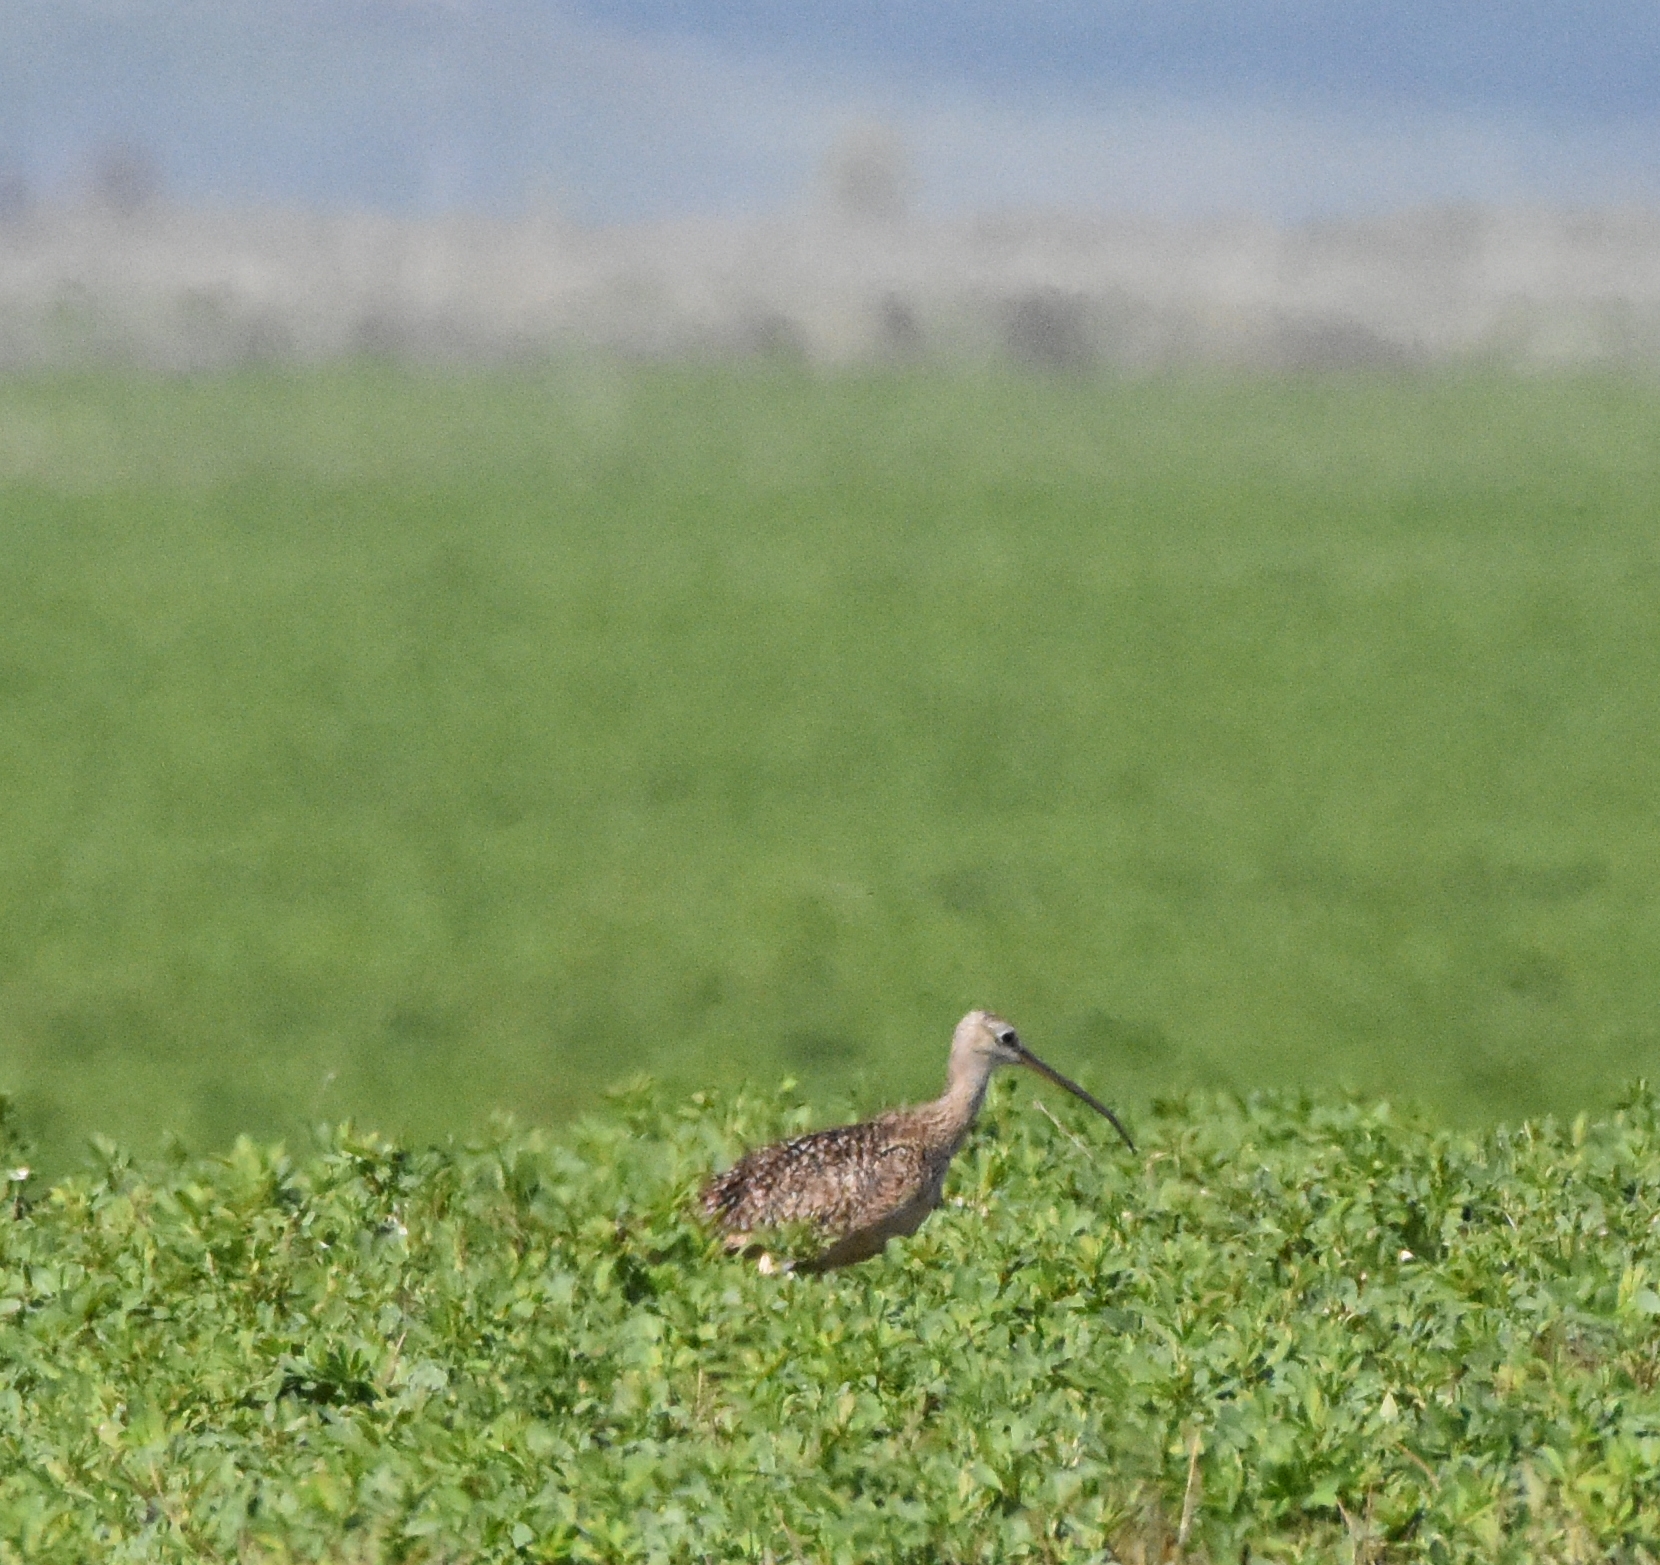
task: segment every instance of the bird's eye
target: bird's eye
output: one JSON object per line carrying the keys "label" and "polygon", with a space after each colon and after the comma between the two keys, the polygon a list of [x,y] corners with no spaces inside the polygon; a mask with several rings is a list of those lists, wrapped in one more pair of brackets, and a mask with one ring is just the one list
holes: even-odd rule
{"label": "bird's eye", "polygon": [[1019,1044],[1018,1034],[1011,1028],[1006,1028],[997,1033],[998,1041],[1006,1046],[1015,1047]]}

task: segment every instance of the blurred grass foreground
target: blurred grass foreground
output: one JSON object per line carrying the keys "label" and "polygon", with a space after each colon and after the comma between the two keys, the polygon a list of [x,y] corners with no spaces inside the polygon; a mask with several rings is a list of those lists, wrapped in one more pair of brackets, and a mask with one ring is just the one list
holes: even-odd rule
{"label": "blurred grass foreground", "polygon": [[826,1107],[933,1091],[951,1024],[971,1004],[1003,1008],[1057,1065],[1125,1104],[1176,1086],[1348,1082],[1470,1121],[1581,1106],[1656,1064],[1660,1030],[1660,391],[1632,381],[1495,377],[1110,381],[990,375],[588,366],[514,373],[355,368],[182,379],[107,374],[0,382],[0,1090],[14,1093],[46,1164],[62,1164],[93,1129],[151,1148],[166,1131],[209,1146],[349,1115],[407,1134],[443,1134],[504,1105],[535,1122],[568,1115],[638,1068],[681,1086],[794,1073]]}

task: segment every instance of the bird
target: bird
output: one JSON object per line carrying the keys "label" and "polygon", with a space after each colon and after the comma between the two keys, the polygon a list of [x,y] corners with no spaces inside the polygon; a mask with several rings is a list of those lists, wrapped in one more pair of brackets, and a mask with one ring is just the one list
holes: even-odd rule
{"label": "bird", "polygon": [[[726,1250],[757,1255],[762,1271],[824,1272],[877,1256],[892,1238],[912,1235],[940,1201],[947,1168],[977,1119],[993,1071],[1004,1066],[1025,1066],[1067,1090],[1109,1120],[1133,1154],[1134,1143],[1112,1110],[1033,1054],[1006,1019],[978,1008],[966,1013],[953,1032],[945,1092],[932,1102],[891,1110],[869,1120],[821,1130],[753,1150],[703,1185],[699,1199],[705,1217],[721,1234]],[[785,1225],[803,1225],[824,1246],[814,1254],[778,1263],[756,1237]]]}

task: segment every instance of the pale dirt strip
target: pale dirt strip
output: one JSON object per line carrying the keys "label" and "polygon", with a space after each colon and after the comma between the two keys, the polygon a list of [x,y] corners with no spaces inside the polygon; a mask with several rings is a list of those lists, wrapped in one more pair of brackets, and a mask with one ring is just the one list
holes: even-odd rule
{"label": "pale dirt strip", "polygon": [[1660,366],[1660,211],[1629,209],[1580,212],[1462,207],[1282,230],[1253,220],[1197,224],[1046,213],[948,220],[857,221],[823,215],[582,230],[549,218],[406,220],[377,215],[152,207],[125,214],[92,206],[32,208],[0,217],[0,369],[122,362],[182,370],[257,361],[320,362],[362,353],[429,361],[501,361],[596,349],[639,358],[782,356],[824,365],[913,360],[1017,360],[1054,367],[1398,367],[1467,362],[1519,367]]}

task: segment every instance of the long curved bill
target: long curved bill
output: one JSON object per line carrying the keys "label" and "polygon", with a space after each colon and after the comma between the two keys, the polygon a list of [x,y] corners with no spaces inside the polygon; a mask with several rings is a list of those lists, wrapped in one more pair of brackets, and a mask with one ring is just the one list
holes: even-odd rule
{"label": "long curved bill", "polygon": [[1034,1055],[1024,1045],[1020,1045],[1019,1050],[1024,1064],[1080,1099],[1108,1120],[1118,1132],[1132,1153],[1136,1150],[1133,1141],[1113,1111],[1085,1090]]}

